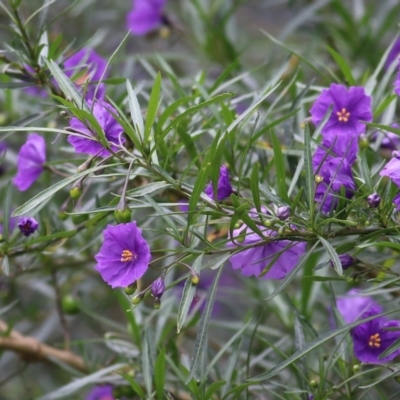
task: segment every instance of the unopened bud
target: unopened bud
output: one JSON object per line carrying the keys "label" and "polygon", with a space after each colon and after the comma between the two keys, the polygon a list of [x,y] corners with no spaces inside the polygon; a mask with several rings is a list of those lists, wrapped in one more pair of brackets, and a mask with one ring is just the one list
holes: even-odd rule
{"label": "unopened bud", "polygon": [[61,116],[65,118],[68,118],[69,117],[68,113],[64,110],[63,109],[60,113],[60,117]]}
{"label": "unopened bud", "polygon": [[291,210],[289,206],[281,206],[283,207],[278,207],[277,210],[276,214],[278,218],[282,221],[283,221],[289,218]]}
{"label": "unopened bud", "polygon": [[140,303],[143,299],[143,295],[138,295],[134,297],[131,300],[131,301],[133,305],[137,305],[140,304]]}
{"label": "unopened bud", "polygon": [[316,183],[318,184],[322,182],[323,181],[323,177],[319,175],[315,175],[315,179],[314,177]]}
{"label": "unopened bud", "polygon": [[348,284],[354,283],[355,279],[353,277],[349,276],[346,278],[347,283],[350,283]]}
{"label": "unopened bud", "polygon": [[353,365],[352,369],[354,370],[352,371],[356,373],[359,372],[361,367],[360,366],[359,364],[355,364],[356,365]]}
{"label": "unopened bud", "polygon": [[361,135],[360,138],[359,143],[360,149],[366,149],[368,148],[370,143],[368,139],[365,135]]}
{"label": "unopened bud", "polygon": [[317,387],[318,386],[318,382],[314,380],[311,380],[309,384],[310,384],[311,387]]}
{"label": "unopened bud", "polygon": [[191,275],[191,283],[194,285],[198,285],[198,284],[200,281],[200,276],[197,272],[193,271]]}
{"label": "unopened bud", "polygon": [[163,294],[165,290],[165,285],[164,280],[162,277],[158,277],[152,284],[151,287],[151,295],[159,299]]}
{"label": "unopened bud", "polygon": [[380,196],[376,193],[373,193],[367,197],[367,200],[369,207],[373,208],[377,208],[379,205],[381,201],[381,200]]}
{"label": "unopened bud", "polygon": [[65,220],[68,218],[68,214],[66,212],[62,211],[61,210],[58,214],[60,220],[64,221]]}
{"label": "unopened bud", "polygon": [[67,294],[61,299],[61,303],[62,309],[66,314],[75,314],[79,312],[79,300],[75,297],[69,294]]}
{"label": "unopened bud", "polygon": [[[354,265],[357,261],[358,260],[354,258],[348,254],[340,254],[339,257],[342,267],[343,270],[345,270]],[[331,267],[333,267],[333,263],[331,259],[329,263]]]}
{"label": "unopened bud", "polygon": [[132,213],[130,209],[126,204],[124,208],[119,208],[119,206],[115,209],[114,214],[115,219],[117,223],[127,223],[131,222],[131,219]]}
{"label": "unopened bud", "polygon": [[269,227],[273,225],[274,221],[272,220],[266,219],[268,220],[265,220],[263,224],[265,225],[263,226]]}
{"label": "unopened bud", "polygon": [[161,305],[161,301],[159,297],[158,299],[157,296],[154,300],[154,307],[155,309],[159,309]]}
{"label": "unopened bud", "polygon": [[75,182],[72,186],[70,190],[70,197],[75,200],[79,198],[82,194],[82,182],[80,178],[79,180]]}
{"label": "unopened bud", "polygon": [[90,168],[91,164],[92,164],[93,160],[94,157],[90,157],[89,159],[82,164],[77,168],[77,173],[79,173],[85,171],[89,168]]}
{"label": "unopened bud", "polygon": [[2,234],[0,234],[0,242],[3,242],[4,240],[4,238]]}
{"label": "unopened bud", "polygon": [[124,290],[127,295],[131,295],[134,294],[137,289],[137,283],[135,280],[135,282],[124,288]]}

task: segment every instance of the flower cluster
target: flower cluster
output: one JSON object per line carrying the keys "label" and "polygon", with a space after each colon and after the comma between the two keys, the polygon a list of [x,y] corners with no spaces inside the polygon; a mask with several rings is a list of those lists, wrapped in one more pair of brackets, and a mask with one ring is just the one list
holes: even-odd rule
{"label": "flower cluster", "polygon": [[[360,324],[351,330],[351,335],[353,343],[355,357],[362,362],[369,363],[382,363],[393,359],[400,354],[400,349],[396,350],[384,358],[380,355],[400,338],[400,321],[394,320],[389,320],[381,315],[368,321]],[[369,297],[362,297],[353,289],[344,297],[337,299],[337,307],[345,323],[348,324],[382,313],[382,307]]]}
{"label": "flower cluster", "polygon": [[331,106],[332,108],[331,114],[322,129],[322,141],[313,158],[313,167],[318,185],[316,189],[315,198],[323,213],[327,214],[336,209],[342,192],[346,198],[351,198],[356,188],[351,169],[357,157],[359,136],[365,132],[366,128],[364,121],[368,122],[372,121],[371,102],[371,97],[367,95],[362,87],[352,87],[348,89],[344,86],[339,84],[331,84],[330,89],[324,89],[313,105],[310,111],[313,123],[317,126],[321,123]]}

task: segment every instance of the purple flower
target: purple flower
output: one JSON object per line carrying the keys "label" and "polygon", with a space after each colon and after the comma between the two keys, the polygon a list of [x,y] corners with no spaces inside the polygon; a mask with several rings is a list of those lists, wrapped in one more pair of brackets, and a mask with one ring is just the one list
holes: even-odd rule
{"label": "purple flower", "polygon": [[181,199],[183,200],[178,200],[179,206],[178,204],[179,211],[186,213],[190,210],[189,209],[188,200],[185,200]]}
{"label": "purple flower", "polygon": [[165,290],[165,283],[163,278],[160,277],[154,281],[153,282],[151,286],[151,295],[157,298],[161,298]]}
{"label": "purple flower", "polygon": [[[345,270],[354,265],[355,261],[356,261],[353,257],[348,254],[340,254],[339,257],[342,267],[343,270]],[[333,268],[333,263],[331,259],[329,263]]]}
{"label": "purple flower", "polygon": [[397,193],[392,202],[395,207],[396,211],[400,211],[400,192],[398,193]]}
{"label": "purple flower", "polygon": [[[392,132],[388,131],[381,131],[384,135],[383,139],[382,139],[380,147],[383,149],[396,150],[399,148],[400,142],[400,136]],[[400,125],[396,123],[394,123],[390,126],[397,129],[400,129]],[[373,142],[374,140],[375,142],[378,136],[378,132],[376,132],[372,137]]]}
{"label": "purple flower", "polygon": [[35,232],[38,228],[39,225],[37,221],[32,217],[23,217],[19,220],[18,225],[18,227],[21,232],[24,236],[29,236]]}
{"label": "purple flower", "polygon": [[[396,341],[400,338],[400,321],[392,320],[388,320],[383,317],[378,317],[361,324],[351,330],[351,334],[353,341],[355,357],[362,362],[371,363],[381,363],[389,361],[393,359],[400,354],[400,349],[396,350],[386,357],[380,358],[380,355]],[[361,319],[367,318],[380,312],[375,308],[373,307],[362,314]]]}
{"label": "purple flower", "polygon": [[380,172],[381,177],[382,176],[388,176],[399,188],[400,186],[400,152],[398,151],[393,151],[392,154],[392,158]]}
{"label": "purple flower", "polygon": [[345,86],[338,84],[331,84],[329,89],[324,89],[313,105],[310,111],[312,116],[312,120],[315,125],[319,125],[332,104],[333,109],[329,119],[323,129],[323,135],[327,135],[333,132],[340,132],[347,135],[354,134],[360,134],[365,132],[366,128],[365,124],[359,121],[372,121],[371,102],[371,97],[366,95],[363,87],[350,87],[348,90]]}
{"label": "purple flower", "polygon": [[[254,276],[259,277],[263,270],[271,264],[267,273],[262,276],[263,279],[268,279],[281,280],[296,267],[300,258],[305,252],[306,246],[306,242],[293,242],[286,240],[274,241],[261,245],[255,245],[263,239],[244,224],[242,227],[233,231],[232,242],[228,242],[228,247],[234,248],[243,245],[247,245],[254,244],[255,246],[244,250],[230,257],[230,261],[233,269],[241,269],[244,276]],[[276,231],[264,229],[260,227],[263,231],[264,236],[269,237],[273,237],[277,235]],[[239,236],[246,234],[242,243],[238,243]]]}
{"label": "purple flower", "polygon": [[338,310],[342,316],[345,323],[350,324],[361,318],[362,314],[372,309],[376,311],[377,314],[382,312],[383,310],[379,305],[379,304],[374,301],[372,297],[360,296],[356,289],[352,289],[343,297],[337,299],[337,306]]}
{"label": "purple flower", "polygon": [[44,138],[35,133],[33,133],[28,135],[27,141],[25,143],[21,148],[18,155],[17,166],[17,174],[13,180],[13,184],[21,191],[26,191],[39,177],[43,170],[43,165],[46,160],[46,144]]}
{"label": "purple flower", "polygon": [[[17,223],[17,218],[15,217],[10,217],[9,220],[9,233],[11,233],[14,229]],[[0,223],[0,234],[4,233],[3,232],[3,225],[4,224]]]}
{"label": "purple flower", "polygon": [[370,208],[377,208],[379,205],[381,201],[381,200],[380,196],[376,193],[373,193],[367,197],[367,201]]}
{"label": "purple flower", "polygon": [[395,43],[393,45],[387,57],[385,64],[385,68],[388,69],[393,62],[399,57],[400,53],[400,39],[397,39]]}
{"label": "purple flower", "polygon": [[142,36],[156,29],[161,26],[164,20],[163,13],[167,0],[133,0],[133,9],[128,13],[127,20],[127,29],[131,31],[132,34],[138,36]]}
{"label": "purple flower", "polygon": [[[229,176],[229,172],[228,168],[224,165],[223,164],[220,168],[220,173],[218,181],[217,191],[218,195],[217,196],[217,200],[220,201],[230,196],[233,192],[232,187],[230,183]],[[211,181],[207,187],[206,187],[204,191],[207,195],[215,200],[216,200],[214,195],[212,182]]]}
{"label": "purple flower", "polygon": [[[77,153],[82,153],[104,157],[105,157],[111,154],[99,141],[90,139],[96,137],[97,135],[94,130],[90,129],[82,122],[78,118],[73,117],[70,122],[70,126],[74,131],[82,134],[82,136],[69,135],[68,138],[69,143],[74,147]],[[117,115],[116,110],[110,105],[101,100],[94,102],[93,111],[93,115],[103,130],[112,150],[117,152],[117,147],[114,145],[125,142],[125,138],[122,136],[123,130],[122,126],[118,123],[112,115],[113,114]],[[89,107],[92,108],[92,100],[87,101]]]}
{"label": "purple flower", "polygon": [[[67,76],[71,78],[75,75],[78,75],[74,82],[77,86],[84,86],[87,81],[99,81],[104,73],[103,79],[107,77],[106,71],[107,61],[97,54],[93,49],[88,48],[84,48],[79,51],[67,59],[64,63],[64,71]],[[87,91],[86,98],[91,100],[94,96],[95,90],[95,85],[89,85]],[[96,98],[102,98],[104,95],[104,87],[99,87]]]}
{"label": "purple flower", "polygon": [[85,400],[115,400],[115,399],[113,395],[113,386],[111,385],[104,385],[100,386],[95,387],[86,395]]}
{"label": "purple flower", "polygon": [[277,208],[277,213],[276,211],[277,218],[283,221],[289,218],[291,210],[289,206],[283,206]]}
{"label": "purple flower", "polygon": [[141,229],[138,228],[135,221],[124,224],[119,224],[115,226],[109,225],[103,232],[104,241],[99,252],[95,257],[97,264],[95,268],[101,275],[104,281],[108,283],[112,288],[119,287],[125,287],[130,285],[137,280],[142,277],[147,270],[151,257],[149,246],[143,237]]}
{"label": "purple flower", "polygon": [[394,83],[394,90],[395,94],[399,95],[400,97],[400,58],[399,61],[399,69],[397,77]]}

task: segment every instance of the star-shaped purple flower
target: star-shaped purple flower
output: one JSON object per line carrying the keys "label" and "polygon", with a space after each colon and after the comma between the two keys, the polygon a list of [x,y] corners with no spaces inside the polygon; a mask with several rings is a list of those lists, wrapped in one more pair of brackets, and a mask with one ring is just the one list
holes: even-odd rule
{"label": "star-shaped purple flower", "polygon": [[97,386],[95,387],[86,395],[85,400],[115,400],[114,396],[113,395],[113,386],[111,385],[100,385],[102,386]]}
{"label": "star-shaped purple flower", "polygon": [[218,196],[217,194],[217,199],[215,199],[212,182],[211,181],[204,191],[210,198],[220,201],[228,197],[232,194],[233,190],[230,181],[229,176],[229,172],[228,168],[223,164],[220,168],[220,173],[218,181],[217,190]]}
{"label": "star-shaped purple flower", "polygon": [[[378,317],[367,322],[361,324],[351,330],[351,334],[353,341],[355,357],[362,362],[369,363],[383,363],[391,360],[400,354],[400,349],[396,350],[386,357],[380,358],[380,355],[400,338],[400,321],[394,320],[388,320],[383,317]],[[367,318],[379,313],[380,311],[373,307],[362,314],[361,319]]]}
{"label": "star-shaped purple flower", "polygon": [[366,129],[366,125],[359,121],[364,121],[368,122],[372,121],[371,101],[371,97],[366,95],[363,87],[350,87],[348,90],[345,86],[338,84],[331,84],[330,88],[323,91],[314,103],[310,111],[312,116],[312,120],[315,125],[319,125],[331,105],[333,109],[329,119],[324,126],[322,134],[326,136],[332,133],[339,132],[347,135],[364,133]]}
{"label": "star-shaped purple flower", "polygon": [[25,143],[21,148],[18,155],[17,164],[17,174],[13,180],[13,184],[21,191],[27,190],[40,176],[43,170],[43,165],[46,160],[46,144],[44,138],[35,133],[33,133],[28,135],[27,141]]}
{"label": "star-shaped purple flower", "polygon": [[119,287],[125,287],[130,285],[142,277],[147,270],[151,257],[150,249],[145,239],[143,238],[141,229],[138,228],[135,221],[124,224],[119,224],[115,226],[109,225],[103,232],[104,241],[99,252],[95,257],[97,264],[95,268],[101,275],[104,281],[108,283],[112,288]]}
{"label": "star-shaped purple flower", "polygon": [[35,218],[31,217],[23,217],[19,220],[18,225],[18,227],[21,232],[24,236],[29,236],[35,232],[38,228],[39,225]]}
{"label": "star-shaped purple flower", "polygon": [[128,13],[127,18],[127,29],[131,31],[132,34],[138,36],[142,36],[156,29],[162,25],[164,19],[163,14],[164,10],[167,0],[133,0],[133,9]]}
{"label": "star-shaped purple flower", "polygon": [[399,188],[400,186],[400,151],[393,151],[392,154],[392,158],[380,172],[381,177],[382,176],[388,176]]}
{"label": "star-shaped purple flower", "polygon": [[[93,110],[93,115],[103,130],[112,150],[116,152],[118,147],[114,146],[125,142],[125,138],[122,136],[123,130],[122,126],[116,121],[112,114],[117,115],[117,111],[110,105],[102,100],[99,100],[94,103]],[[91,139],[97,136],[93,128],[88,128],[82,121],[75,117],[74,117],[70,121],[70,126],[75,132],[83,134],[81,136],[69,135],[68,138],[69,143],[74,147],[77,153],[82,153],[104,157],[105,157],[111,154],[99,141]],[[92,108],[92,100],[87,101],[89,107]]]}
{"label": "star-shaped purple flower", "polygon": [[[237,253],[230,257],[230,261],[233,269],[241,269],[242,275],[259,277],[265,268],[271,265],[267,273],[262,276],[263,279],[270,279],[279,280],[284,279],[286,275],[294,269],[298,263],[301,256],[305,253],[306,247],[306,242],[292,242],[285,239],[280,241],[272,241],[266,244],[255,246]],[[227,246],[233,248],[243,245],[257,244],[263,239],[244,224],[242,227],[233,231],[232,241],[227,243]],[[277,235],[276,231],[264,229],[260,226],[265,237],[273,237]],[[238,242],[240,235],[245,235],[243,241]],[[252,209],[249,214],[251,216],[256,210]]]}

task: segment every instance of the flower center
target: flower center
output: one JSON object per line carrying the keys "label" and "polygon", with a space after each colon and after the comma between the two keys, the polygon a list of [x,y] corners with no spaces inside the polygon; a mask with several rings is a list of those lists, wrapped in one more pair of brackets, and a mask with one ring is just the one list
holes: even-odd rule
{"label": "flower center", "polygon": [[377,333],[375,334],[370,336],[368,344],[370,347],[374,347],[379,348],[381,345],[381,339],[379,333]]}
{"label": "flower center", "polygon": [[337,112],[338,120],[341,122],[348,122],[349,116],[350,118],[350,113],[344,108],[342,108],[342,110]]}
{"label": "flower center", "polygon": [[137,258],[137,255],[129,250],[123,250],[121,256],[121,262],[125,262],[132,261],[132,260]]}

